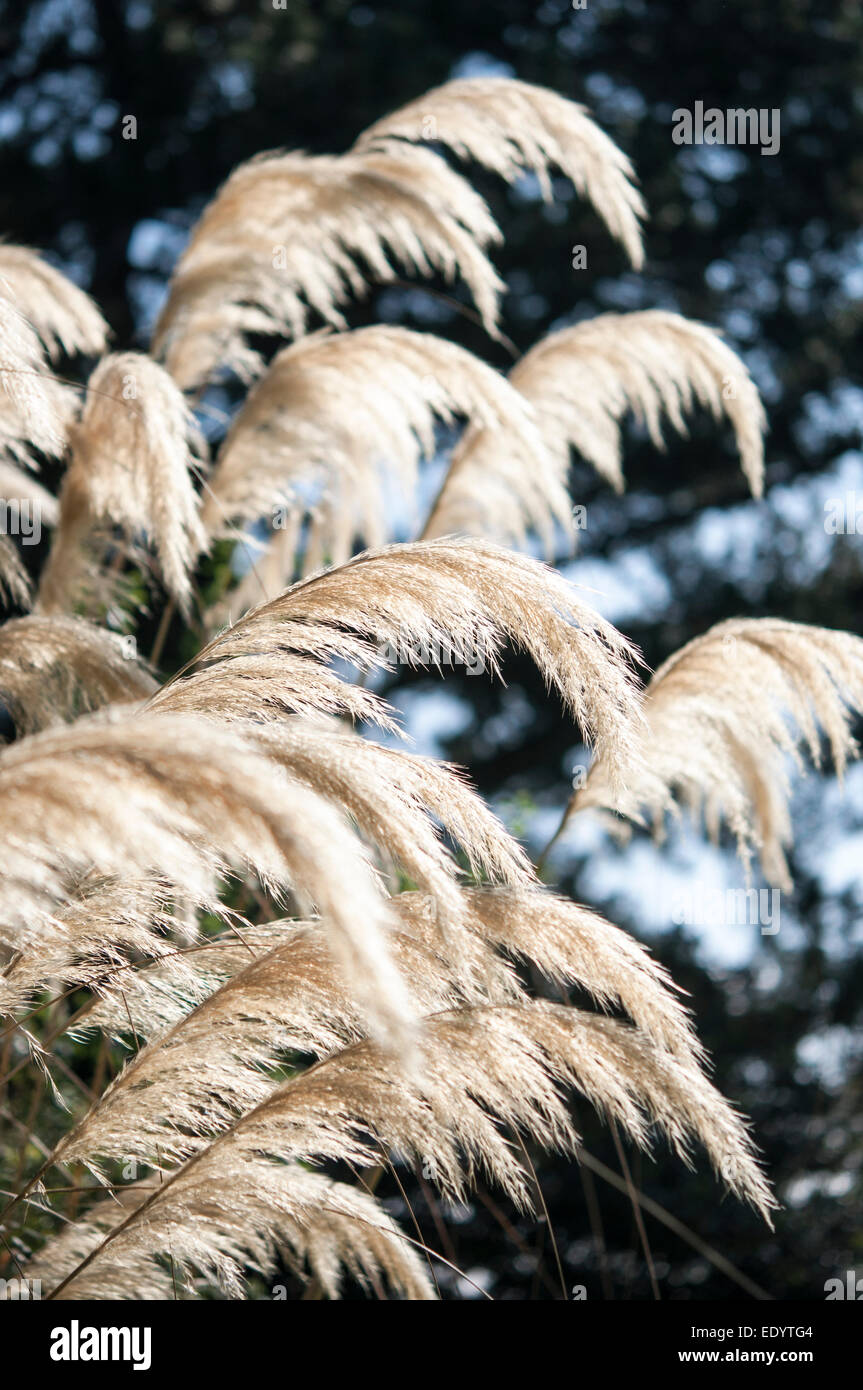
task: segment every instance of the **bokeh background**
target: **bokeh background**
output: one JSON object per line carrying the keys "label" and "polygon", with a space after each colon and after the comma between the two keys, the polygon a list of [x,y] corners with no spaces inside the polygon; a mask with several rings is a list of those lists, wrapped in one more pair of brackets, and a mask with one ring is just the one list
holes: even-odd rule
{"label": "bokeh background", "polygon": [[[769,411],[767,497],[750,499],[728,439],[707,420],[659,454],[633,427],[628,434],[626,496],[617,498],[575,459],[572,496],[588,510],[578,554],[558,563],[643,650],[651,666],[723,617],[770,615],[863,632],[863,535],[829,533],[824,506],[837,497],[863,516],[863,338],[863,15],[857,0],[588,0],[582,10],[563,0],[351,2],[347,0],[187,0],[179,5],[138,0],[9,0],[0,7],[0,232],[41,249],[97,297],[121,346],[144,346],[171,268],[202,205],[239,160],[278,146],[340,152],[376,117],[455,74],[509,73],[583,102],[634,161],[649,209],[646,270],[637,275],[564,179],[546,207],[529,179],[511,190],[475,172],[507,238],[495,259],[508,285],[503,329],[520,352],[552,328],[608,309],[669,308],[719,326],[753,371]],[[660,848],[641,835],[620,848],[598,826],[577,820],[548,863],[547,878],[649,941],[691,998],[720,1086],[749,1115],[784,1207],[772,1232],[722,1194],[704,1166],[691,1175],[661,1150],[652,1161],[629,1155],[634,1182],[679,1224],[675,1231],[649,1212],[644,1222],[663,1298],[793,1297],[823,1299],[825,1280],[863,1266],[863,930],[863,764],[840,787],[831,771],[794,780],[794,895],[782,895],[780,932],[710,919],[678,926],[669,907],[679,889],[743,886],[733,849],[683,826]],[[467,1209],[440,1208],[420,1177],[406,1187],[424,1238],[471,1277],[439,1274],[447,1297],[560,1298],[555,1239],[567,1287],[584,1284],[589,1298],[651,1298],[649,1267],[627,1197],[600,1174],[534,1154],[549,1220],[522,1217],[484,1190]],[[534,852],[553,830],[585,752],[530,668],[511,657],[503,686],[476,679],[399,674],[387,687],[421,749],[459,761]],[[389,319],[446,334],[505,369],[509,358],[435,285],[377,288],[349,310],[352,325]],[[750,147],[680,147],[671,142],[672,111],[695,105],[780,109],[781,149],[771,158]],[[621,1163],[611,1138],[583,1107],[585,1149],[619,1178]],[[394,1211],[409,1222],[399,1190],[383,1188]],[[572,269],[573,245],[587,246],[588,268]],[[136,116],[137,140],[121,138],[123,116]]]}

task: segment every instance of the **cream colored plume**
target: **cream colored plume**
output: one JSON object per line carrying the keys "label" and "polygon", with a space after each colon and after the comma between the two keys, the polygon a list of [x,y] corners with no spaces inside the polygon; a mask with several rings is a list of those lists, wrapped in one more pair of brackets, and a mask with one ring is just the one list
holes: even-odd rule
{"label": "cream colored plume", "polygon": [[[622,1007],[644,1032],[669,1051],[698,1058],[703,1055],[689,1018],[666,971],[640,943],[596,913],[537,886],[472,888],[464,891],[462,962],[457,966],[442,953],[439,904],[433,896],[418,892],[401,892],[391,901],[400,929],[391,939],[392,950],[419,1012],[429,1013],[484,994],[489,1002],[506,1003],[524,994],[508,959],[532,963],[556,987],[580,986],[603,1008]],[[165,944],[152,964],[135,970],[92,969],[101,1000],[88,1010],[83,1025],[147,1039],[163,1036],[166,1030],[194,1023],[189,1009],[241,974],[248,984],[252,960],[283,1014],[279,1028],[304,1027],[293,1039],[297,1049],[321,1055],[334,1048],[334,1038],[351,1038],[363,1027],[343,983],[333,976],[319,924],[282,921],[224,931],[219,938],[177,951]],[[235,1027],[253,1026],[247,999],[242,1010],[234,1010]],[[77,940],[82,957],[86,915],[79,910]],[[202,1053],[209,1050],[207,1027],[198,1028]],[[306,993],[287,1005],[283,992],[301,989]],[[234,991],[225,994],[219,1007],[229,1013]],[[189,1075],[205,1068],[205,1058],[196,1056]],[[96,931],[90,949],[95,953],[101,935]],[[114,909],[130,914],[121,897]]]}
{"label": "cream colored plume", "polygon": [[[41,1279],[45,1291],[56,1289],[111,1235],[112,1245],[58,1294],[61,1299],[172,1300],[181,1291],[194,1298],[215,1287],[234,1299],[245,1297],[249,1269],[271,1280],[286,1266],[303,1281],[315,1281],[328,1298],[339,1298],[344,1273],[357,1280],[366,1293],[417,1301],[434,1298],[434,1288],[415,1239],[405,1235],[371,1194],[297,1165],[277,1166],[256,1155],[243,1155],[241,1168],[228,1154],[214,1184],[212,1172],[202,1162],[181,1184],[159,1194],[158,1209],[142,1208],[163,1185],[156,1176],[134,1184],[95,1206],[85,1219],[66,1227],[28,1267],[28,1277]],[[157,1257],[164,1250],[171,1258],[168,1266]]]}
{"label": "cream colored plume", "polygon": [[[482,537],[519,548],[526,548],[530,534],[539,536],[546,559],[554,557],[558,530],[573,549],[576,537],[575,516],[568,489],[569,447],[549,438],[548,417],[534,416],[542,443],[524,448],[522,440],[494,427],[469,428],[455,447],[445,477],[422,532],[425,539],[459,534]],[[515,370],[508,379],[518,387]]]}
{"label": "cream colored plume", "polygon": [[516,887],[485,887],[466,891],[471,927],[484,941],[516,959],[531,962],[549,980],[560,987],[576,985],[586,990],[600,1007],[620,1006],[625,1009],[635,1024],[658,1044],[681,1056],[703,1057],[687,1012],[676,996],[676,986],[663,966],[653,958],[641,943],[591,910],[538,886]]}
{"label": "cream colored plume", "polygon": [[[184,972],[172,974],[176,962],[168,955],[137,977],[117,978],[114,993],[82,1020],[83,1027],[108,1026],[127,1035],[138,1016],[155,1036],[131,1061],[53,1154],[53,1161],[69,1162],[126,1156],[151,1164],[160,1157],[170,1163],[186,1158],[273,1092],[272,1068],[284,1051],[327,1056],[364,1039],[365,1029],[348,986],[336,976],[319,924],[283,922],[243,931],[236,940],[204,945],[195,957],[183,955]],[[501,943],[523,958],[552,964],[548,973],[560,982],[583,984],[602,1005],[623,1002],[648,1025],[645,1033],[687,1067],[696,1067],[699,1053],[686,1019],[669,992],[663,972],[634,941],[596,916],[537,890],[480,890],[472,894],[475,973],[488,981],[487,1002],[501,1007],[529,1003],[511,972],[487,969],[487,945]],[[434,902],[414,893],[393,900],[403,931],[392,935],[392,953],[411,990],[413,1008],[433,1023],[436,1015],[478,997],[466,978],[441,957]],[[165,991],[168,1028],[154,1030],[146,1005],[161,984]],[[200,991],[213,991],[187,1013],[182,1011],[187,968],[195,970]]]}
{"label": "cream colored plume", "polygon": [[[333,969],[322,922],[285,919],[254,925],[243,921],[240,929],[230,923],[214,937],[196,938],[193,945],[163,943],[160,950],[141,953],[151,959],[131,969],[121,963],[98,971],[93,960],[89,986],[97,993],[74,1026],[76,1033],[98,1027],[114,1036],[156,1041],[185,1019],[192,1021],[194,1009],[224,985],[272,952],[274,964],[284,956],[289,968],[268,971],[267,977],[278,991],[301,988],[294,971],[308,970],[307,999],[295,1005],[306,1021],[301,1048],[322,1054],[333,1048],[319,1046],[323,1029],[341,1038],[361,1034],[365,1029],[349,990]],[[388,942],[418,1013],[427,1013],[481,996],[492,1002],[506,1002],[523,994],[512,964],[497,952],[475,928],[475,917],[466,903],[461,958],[457,965],[444,952],[436,901],[428,894],[404,891],[389,902],[397,924]],[[286,1026],[299,1026],[292,1012]]]}
{"label": "cream colored plume", "polygon": [[[228,1288],[239,1260],[224,1261],[260,1227],[260,1202],[265,1192],[277,1216],[292,1201],[295,1165],[339,1161],[363,1168],[378,1163],[381,1148],[423,1165],[445,1197],[460,1200],[481,1171],[501,1186],[519,1207],[530,1209],[530,1186],[505,1130],[521,1131],[543,1146],[574,1150],[579,1140],[560,1094],[561,1081],[578,1090],[609,1120],[619,1124],[639,1145],[648,1146],[650,1124],[657,1124],[687,1162],[692,1139],[701,1141],[719,1175],[732,1191],[751,1202],[768,1219],[774,1201],[754,1158],[744,1125],[691,1059],[674,1056],[628,1025],[560,1005],[529,1001],[443,1011],[425,1019],[422,1037],[425,1062],[422,1080],[413,1079],[373,1042],[357,1041],[272,1091],[217,1138],[164,1178],[140,1207],[102,1239],[48,1296],[107,1296],[115,1280],[169,1248],[176,1259]],[[176,1216],[201,1191],[231,1193],[235,1232],[246,1236],[226,1252],[222,1223],[212,1222],[213,1246],[198,1240],[196,1223]]]}
{"label": "cream colored plume", "polygon": [[[375,664],[377,653],[369,644],[346,633],[342,638],[331,630],[268,625],[266,639],[261,630],[250,638],[250,651],[232,651],[230,659],[223,659],[217,643],[212,645],[153,695],[150,707],[213,715],[228,720],[258,719],[269,722],[291,714],[306,716],[343,715],[358,723],[368,722],[397,735],[400,731],[391,706],[372,692],[343,678],[322,663],[328,657],[339,656],[344,659]],[[255,651],[254,642],[268,643],[265,649]],[[195,669],[196,660],[202,660],[201,669]]]}
{"label": "cream colored plume", "polygon": [[[275,1084],[273,1070],[287,1052],[323,1057],[364,1039],[368,1034],[349,982],[336,972],[321,923],[284,922],[260,931],[245,928],[236,939],[241,955],[224,944],[202,948],[201,984],[209,973],[229,968],[228,978],[135,1055],[79,1125],[60,1141],[53,1160],[67,1162],[126,1156],[148,1163],[161,1159],[171,1164],[199,1151],[237,1118],[272,1093]],[[402,933],[393,933],[389,944],[417,1013],[438,1013],[460,1002],[462,991],[440,953]],[[135,986],[117,973],[113,996],[82,1019],[78,1029],[114,1021],[115,1031],[127,1036],[134,1024]],[[184,976],[173,974],[174,959],[165,955],[142,983],[141,998],[161,979],[168,984],[167,1001],[176,1001]],[[147,1013],[138,1003],[135,1013]]]}
{"label": "cream colored plume", "polygon": [[335,327],[344,327],[341,305],[363,292],[368,275],[379,283],[391,282],[399,272],[464,279],[489,332],[496,335],[501,282],[484,251],[501,236],[483,200],[431,150],[406,143],[431,139],[494,169],[510,181],[526,170],[534,172],[547,196],[549,168],[557,166],[591,202],[638,267],[642,258],[639,219],[644,212],[628,160],[577,105],[549,91],[516,81],[485,78],[451,82],[370,127],[345,156],[268,153],[238,167],[202,216],[178,265],[152,343],[183,389],[201,388],[221,364],[248,380],[260,372],[263,362],[246,340],[251,333],[303,335],[310,310]]}
{"label": "cream colored plume", "polygon": [[0,292],[0,451],[16,462],[35,467],[34,449],[53,457],[60,457],[65,449],[67,435],[77,404],[75,392],[53,378],[49,372],[42,343],[35,329],[12,300]]}
{"label": "cream colored plume", "polygon": [[[570,1090],[646,1151],[660,1134],[686,1163],[699,1142],[726,1187],[769,1220],[775,1204],[742,1120],[712,1085],[689,1014],[665,968],[623,930],[544,887],[524,851],[455,767],[359,736],[346,720],[400,734],[396,710],[348,673],[460,666],[498,676],[509,644],[531,659],[594,749],[589,781],[570,802],[659,824],[680,798],[787,885],[788,757],[818,759],[825,734],[840,773],[855,751],[850,716],[863,708],[863,638],[767,620],[726,622],[672,656],[642,691],[637,649],[551,569],[496,545],[574,533],[568,474],[573,448],[620,491],[623,418],[631,412],[660,447],[665,420],[680,433],[697,405],[731,424],[751,491],[763,491],[763,410],[744,365],[711,330],[666,312],[602,316],[546,337],[505,378],[454,344],[397,326],[348,330],[345,311],[368,285],[443,279],[470,293],[484,328],[499,338],[500,279],[486,254],[501,236],[485,201],[446,160],[455,155],[550,199],[556,174],[568,178],[639,267],[643,205],[628,161],[577,104],[517,80],[472,77],[449,82],[371,126],[342,157],[273,151],[238,167],[203,212],[177,265],[149,356],[120,352],[99,362],[82,401],[49,373],[49,358],[102,352],[107,328],[91,300],[31,250],[0,245],[0,490],[33,504],[55,532],[33,615],[0,626],[0,696],[19,737],[0,749],[0,1016],[7,1015],[1,1079],[13,1100],[29,1065],[37,1083],[18,1124],[29,1140],[0,1223],[19,1249],[45,1241],[26,1273],[56,1300],[243,1297],[249,1276],[271,1282],[287,1269],[315,1296],[339,1297],[348,1278],[379,1297],[434,1298],[421,1232],[401,1231],[362,1170],[419,1166],[446,1202],[465,1202],[477,1180],[495,1182],[519,1210],[530,1210],[536,1186],[525,1144],[579,1154]],[[188,619],[194,568],[207,543],[270,517],[275,532],[250,572],[203,617],[204,648],[159,688],[130,640],[109,631],[131,567],[156,573]],[[421,540],[386,546],[391,485],[412,498],[437,432],[466,423]],[[202,507],[195,482],[206,461],[191,402],[224,369],[255,385],[229,427]],[[50,1173],[75,1173],[69,1223],[46,1240]],[[0,535],[0,585],[23,607],[31,587],[17,551]],[[25,472],[40,456],[69,452],[59,503]],[[100,1062],[92,1075],[66,1066],[97,1031]],[[74,1115],[42,1128],[44,1082]],[[298,338],[266,367],[256,339]],[[130,1050],[124,1067],[105,1066],[121,1044]],[[45,1162],[30,1170],[34,1139]]]}
{"label": "cream colored plume", "polygon": [[[397,862],[420,883],[433,866],[442,899],[447,885],[436,874],[445,863],[429,824],[437,821],[466,857],[472,874],[488,876],[493,882],[519,884],[534,878],[527,856],[453,765],[368,741],[333,721],[275,720],[266,713],[260,723],[242,722],[241,731],[288,771],[343,807],[390,860]],[[150,704],[150,710],[186,711],[185,686],[181,683],[158,692]],[[223,712],[215,701],[208,712],[215,718],[234,720],[234,711]],[[202,711],[201,701],[194,700],[192,711]]]}
{"label": "cream colored plume", "polygon": [[0,534],[0,595],[6,601],[10,601],[20,607],[25,608],[29,607],[32,596],[32,586],[15,546],[7,536]]}
{"label": "cream colored plume", "polygon": [[[658,833],[675,796],[697,815],[703,811],[708,830],[715,839],[723,822],[732,830],[745,863],[757,852],[767,877],[786,891],[792,887],[783,849],[791,843],[788,757],[801,766],[799,747],[804,743],[817,767],[821,760],[820,728],[826,734],[838,772],[858,750],[850,730],[851,715],[863,711],[863,639],[850,633],[767,618],[732,620],[720,623],[670,657],[657,671],[646,689],[647,746],[649,750],[649,779],[629,787],[631,803],[653,815]],[[602,759],[591,768],[584,787],[575,793],[571,810],[600,807],[634,813],[610,788]]]}
{"label": "cream colored plume", "polygon": [[421,1081],[414,1081],[375,1044],[361,1041],[278,1088],[209,1151],[214,1160],[218,1147],[265,1150],[286,1159],[342,1159],[365,1168],[376,1161],[377,1143],[410,1159],[428,1160],[437,1186],[447,1196],[464,1199],[467,1184],[482,1168],[522,1206],[531,1205],[525,1175],[500,1126],[521,1130],[546,1147],[572,1147],[577,1140],[559,1091],[560,1081],[579,1089],[604,1117],[618,1122],[639,1144],[648,1141],[648,1120],[659,1124],[680,1154],[687,1155],[689,1139],[699,1139],[726,1184],[766,1213],[773,1202],[751,1153],[744,1126],[693,1063],[655,1046],[641,1031],[611,1019],[540,1001],[460,1008],[425,1018],[422,1036],[425,1063]]}
{"label": "cream colored plume", "polygon": [[[373,743],[334,722],[278,718],[280,711],[264,710],[252,724],[231,704],[223,707],[218,684],[196,684],[193,680],[170,683],[157,692],[148,707],[154,711],[205,712],[215,719],[236,721],[239,712],[241,731],[276,763],[347,813],[378,853],[382,868],[394,874],[398,868],[436,898],[441,932],[451,927],[457,934],[466,911],[452,856],[439,838],[438,825],[465,857],[471,872],[497,883],[525,884],[535,877],[526,854],[453,766]],[[253,688],[245,692],[246,701],[255,693]],[[458,936],[450,942],[458,950]]]}
{"label": "cream colored plume", "polygon": [[635,269],[643,263],[640,221],[645,211],[629,160],[590,118],[584,108],[550,90],[510,78],[485,76],[451,80],[373,124],[356,142],[357,151],[398,148],[402,142],[427,140],[445,145],[462,158],[484,165],[512,184],[527,170],[535,174],[546,201],[552,198],[550,171],[556,168],[569,177],[579,194],[587,198],[612,233],[624,246]]}
{"label": "cream colored plume", "polygon": [[104,358],[90,378],[81,418],[71,431],[71,458],[61,491],[59,522],[39,586],[38,607],[44,613],[68,612],[81,603],[91,607],[111,578],[104,572],[104,550],[119,526],[133,554],[139,537],[145,536],[155,549],[164,584],[185,612],[191,600],[190,570],[205,542],[192,475],[201,465],[202,440],[181,393],[163,368],[141,353],[119,353]]}
{"label": "cream colored plume", "polygon": [[33,615],[7,622],[0,627],[0,698],[11,714],[19,734],[33,733],[52,725],[74,720],[79,715],[109,703],[143,699],[154,691],[156,683],[136,654],[134,638],[125,637],[76,618]]}
{"label": "cream colored plume", "polygon": [[[363,1038],[366,1030],[347,983],[335,975],[320,923],[274,922],[201,944],[193,951],[172,955],[166,947],[152,967],[133,973],[103,968],[99,989],[106,997],[76,1025],[152,1037],[53,1155],[64,1162],[127,1155],[151,1163],[157,1154],[172,1161],[186,1157],[271,1091],[270,1069],[284,1050],[324,1056]],[[401,929],[391,937],[391,950],[418,1014],[434,1015],[463,1002],[509,1004],[525,998],[516,975],[494,954],[497,948],[534,964],[554,983],[583,986],[601,1006],[622,1005],[650,1038],[688,1065],[697,1065],[701,1052],[686,1015],[673,996],[667,975],[631,937],[587,910],[535,887],[475,889],[466,894],[464,952],[458,966],[441,954],[439,900],[418,893],[398,894],[392,905]]]}
{"label": "cream colored plume", "polygon": [[646,427],[655,446],[664,449],[662,426],[665,417],[678,432],[686,434],[686,415],[698,403],[732,424],[744,474],[755,497],[763,494],[763,434],[766,424],[761,400],[744,364],[711,328],[662,310],[622,314],[606,314],[556,332],[537,343],[511,370],[509,380],[533,406],[545,447],[533,471],[527,471],[521,453],[494,429],[470,432],[457,450],[426,532],[432,536],[464,531],[522,544],[527,528],[548,535],[555,519],[572,533],[571,515],[562,515],[561,497],[566,491],[572,447],[618,491],[624,489],[621,422],[629,412]]}
{"label": "cream colored plume", "polygon": [[110,877],[157,876],[184,900],[206,902],[215,896],[216,877],[244,866],[277,892],[292,889],[302,901],[315,904],[327,925],[332,947],[360,1002],[381,1034],[404,1045],[410,1015],[403,986],[385,945],[392,919],[362,848],[341,815],[311,789],[288,776],[237,733],[191,715],[101,713],[59,730],[29,736],[0,752],[0,830],[5,848],[0,888],[0,940],[24,953],[38,951],[43,929],[51,927],[56,910],[71,899],[73,876],[92,872]]}
{"label": "cream colored plume", "polygon": [[[549,686],[556,689],[590,741],[603,750],[624,778],[629,757],[636,756],[634,737],[641,716],[629,665],[638,655],[616,629],[578,599],[575,590],[554,572],[536,561],[480,541],[438,540],[393,546],[359,555],[347,564],[295,584],[278,597],[252,611],[204,647],[196,659],[201,700],[209,673],[230,671],[225,661],[283,649],[307,657],[310,680],[315,676],[315,658],[380,662],[379,647],[385,643],[393,660],[416,666],[442,666],[459,662],[496,674],[501,644],[507,639],[533,659]],[[259,693],[278,699],[276,672],[272,672]],[[291,701],[290,685],[298,680],[294,664],[283,699]],[[332,707],[332,687],[324,690],[324,701]],[[255,699],[251,685],[239,699]]]}
{"label": "cream colored plume", "polygon": [[[202,518],[210,533],[218,532],[224,520],[255,521],[280,509],[279,524],[296,540],[299,521],[311,511],[310,538],[306,553],[305,572],[349,560],[356,540],[378,547],[389,539],[388,498],[394,480],[400,493],[413,501],[420,459],[433,456],[436,420],[451,425],[462,418],[489,429],[528,465],[530,459],[541,472],[543,443],[533,423],[531,408],[502,376],[466,350],[437,337],[399,327],[377,325],[345,333],[313,335],[278,354],[237,415],[218,456]],[[279,589],[292,580],[295,555],[278,536],[273,544],[284,557],[280,573],[273,576]]]}
{"label": "cream colored plume", "polygon": [[474,876],[485,875],[494,883],[524,884],[533,881],[533,871],[525,853],[474,791],[460,777],[455,768],[443,763],[374,744],[347,730],[291,720],[261,732],[256,740],[270,757],[349,814],[367,840],[377,847],[387,868],[399,867],[410,879],[435,897],[439,929],[457,954],[465,908],[452,859],[437,837],[436,822],[464,855]]}
{"label": "cream colored plume", "polygon": [[31,248],[0,242],[0,289],[16,304],[36,330],[51,358],[74,354],[100,355],[104,350],[109,329],[94,301],[64,274],[52,266]]}
{"label": "cream colored plume", "polygon": [[[100,996],[113,990],[117,1000],[137,997],[136,981],[143,962],[166,959],[170,962],[174,987],[179,994],[196,978],[194,972],[183,969],[181,947],[188,937],[188,913],[169,887],[155,878],[104,878],[92,873],[68,882],[68,897],[40,921],[38,932],[0,974],[0,1013],[12,1014],[21,1009],[31,1009],[39,989],[85,988],[94,993],[88,1009],[96,1008]],[[208,913],[228,915],[214,897],[205,903]],[[151,1000],[160,993],[157,988],[149,994]],[[38,1053],[40,1047],[30,1038],[31,1045]]]}
{"label": "cream colored plume", "polygon": [[202,388],[221,364],[249,381],[263,369],[263,360],[245,341],[250,333],[303,335],[310,311],[335,327],[345,327],[341,305],[364,292],[366,277],[387,284],[400,273],[465,280],[489,332],[495,333],[502,284],[483,249],[501,236],[484,202],[465,181],[430,150],[387,150],[324,156],[277,152],[262,155],[238,167],[203,213],[176,268],[165,305],[154,331],[153,347],[182,389]]}

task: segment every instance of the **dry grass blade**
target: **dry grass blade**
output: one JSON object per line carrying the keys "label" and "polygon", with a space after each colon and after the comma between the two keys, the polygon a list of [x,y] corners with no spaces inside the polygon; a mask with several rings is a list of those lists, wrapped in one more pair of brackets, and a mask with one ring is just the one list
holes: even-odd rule
{"label": "dry grass blade", "polygon": [[141,353],[119,353],[103,359],[90,378],[81,418],[71,432],[71,459],[61,492],[59,523],[40,583],[39,608],[46,613],[66,612],[80,602],[90,607],[102,584],[111,586],[102,564],[105,539],[111,528],[119,527],[133,551],[136,538],[143,534],[154,544],[164,584],[185,612],[191,599],[190,571],[206,540],[198,518],[198,499],[193,484],[193,472],[200,467],[203,443],[194,420],[178,388],[164,370]]}
{"label": "dry grass blade", "polygon": [[719,624],[675,653],[658,669],[647,688],[645,704],[650,758],[649,778],[632,785],[627,805],[611,791],[605,767],[600,759],[573,800],[573,810],[600,806],[634,815],[638,806],[652,813],[659,831],[673,793],[696,814],[702,811],[714,837],[724,820],[735,835],[747,866],[753,851],[759,853],[766,876],[785,890],[791,885],[783,848],[790,842],[788,756],[800,765],[799,744],[805,743],[817,767],[821,757],[819,727],[825,731],[838,771],[858,751],[850,730],[851,715],[863,709],[863,640],[853,634],[772,619],[736,619]]}
{"label": "dry grass blade", "polygon": [[108,332],[107,324],[93,300],[61,272],[47,262],[31,248],[0,242],[0,285],[6,295],[16,303],[36,330],[52,360],[63,354],[70,356],[76,354],[99,355],[104,351]]}
{"label": "dry grass blade", "polygon": [[0,935],[10,947],[34,953],[59,904],[70,901],[70,876],[93,871],[107,876],[154,875],[175,888],[181,900],[207,901],[216,896],[214,880],[232,867],[247,866],[276,892],[290,887],[316,906],[329,926],[332,946],[365,1009],[383,1035],[404,1044],[410,1015],[405,992],[385,945],[391,917],[362,848],[340,814],[307,787],[292,780],[237,733],[190,715],[119,715],[109,719],[102,712],[63,729],[30,736],[0,753],[0,826],[7,852],[0,886]]}
{"label": "dry grass blade", "polygon": [[686,433],[686,415],[697,403],[708,409],[717,420],[727,418],[733,427],[743,470],[753,494],[760,498],[764,486],[763,438],[766,420],[757,390],[742,362],[709,327],[660,310],[623,314],[605,314],[551,334],[532,348],[510,372],[509,380],[531,403],[546,448],[539,459],[539,489],[532,472],[526,476],[520,458],[494,430],[472,431],[455,453],[448,478],[426,531],[431,536],[453,531],[488,534],[520,543],[527,527],[547,535],[554,520],[562,521],[561,493],[565,491],[573,447],[617,490],[623,489],[621,422],[630,411],[646,427],[655,446],[663,449],[663,416],[680,433]]}
{"label": "dry grass blade", "polygon": [[555,168],[569,177],[579,194],[587,198],[613,234],[625,247],[633,266],[639,269],[643,260],[640,222],[645,210],[629,160],[589,117],[584,108],[547,89],[509,78],[484,76],[451,80],[375,123],[356,141],[355,150],[388,149],[402,141],[430,140],[444,144],[462,158],[478,162],[512,183],[528,170],[537,176],[544,198],[551,199],[550,171]]}
{"label": "dry grass blade", "polygon": [[[576,597],[575,591],[554,572],[535,561],[479,541],[441,540],[393,546],[360,555],[349,563],[293,585],[280,596],[250,612],[205,647],[193,663],[199,668],[284,648],[313,656],[372,659],[372,648],[386,643],[398,659],[414,665],[441,665],[456,661],[495,673],[501,642],[508,640],[532,657],[550,687],[556,688],[590,740],[619,768],[621,777],[636,749],[640,712],[629,665],[638,655],[617,630]],[[171,682],[153,703],[170,698]]]}
{"label": "dry grass blade", "polygon": [[143,699],[155,690],[155,681],[137,655],[133,640],[79,619],[57,616],[34,615],[6,622],[0,628],[0,696],[12,717],[19,735],[37,732],[52,725],[71,722],[81,713],[91,712],[105,704]]}
{"label": "dry grass blade", "polygon": [[267,153],[238,167],[202,215],[176,268],[167,300],[154,332],[153,348],[183,389],[203,386],[221,364],[248,381],[261,372],[263,360],[246,342],[250,333],[303,335],[311,311],[336,328],[346,326],[340,306],[364,291],[366,275],[385,284],[403,270],[421,276],[461,277],[470,291],[489,331],[495,333],[502,283],[483,251],[500,233],[485,204],[468,183],[430,151],[371,151],[335,156],[309,156],[302,153]]}
{"label": "dry grass blade", "polygon": [[[464,349],[432,335],[379,325],[336,335],[316,334],[278,354],[239,412],[221,449],[203,512],[204,524],[214,533],[224,518],[254,521],[281,507],[281,525],[296,537],[299,522],[310,510],[314,520],[306,556],[306,572],[320,568],[325,554],[334,565],[349,560],[356,538],[375,547],[387,541],[386,498],[394,480],[403,496],[413,500],[419,461],[434,454],[436,420],[451,425],[462,418],[506,436],[508,447],[537,462],[544,446],[531,420],[531,409],[498,373]],[[293,578],[294,555],[279,536],[274,543],[283,555],[283,568],[269,597]]]}

